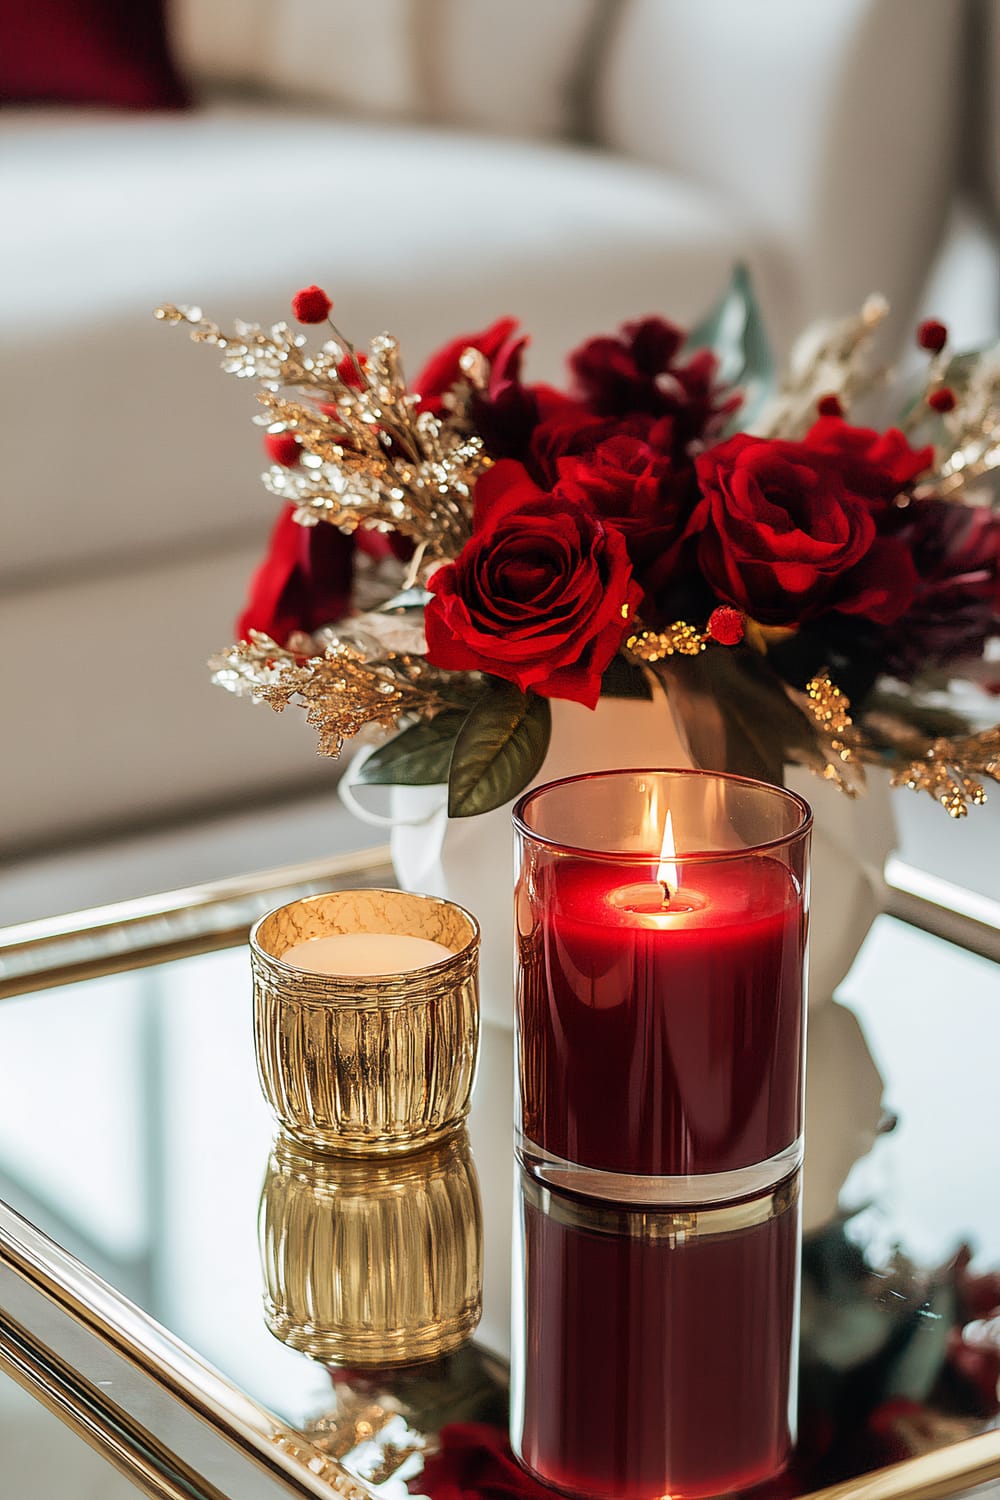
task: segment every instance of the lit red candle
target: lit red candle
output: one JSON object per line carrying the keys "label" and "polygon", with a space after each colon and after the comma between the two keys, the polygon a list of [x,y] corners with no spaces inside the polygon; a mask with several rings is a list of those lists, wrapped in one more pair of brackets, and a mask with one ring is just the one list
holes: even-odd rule
{"label": "lit red candle", "polygon": [[802,1113],[803,925],[801,893],[785,864],[763,856],[750,862],[693,865],[662,902],[659,883],[630,878],[640,873],[580,860],[553,861],[542,874],[537,898],[542,911],[524,966],[519,1002],[524,1136],[542,1151],[589,1167],[622,1173],[678,1175],[727,1172],[773,1157],[794,1144],[800,1133]]}
{"label": "lit red candle", "polygon": [[803,802],[775,788],[737,778],[669,771],[604,773],[539,788],[522,799],[515,814],[519,853],[517,893],[519,1150],[524,1168],[522,1316],[515,1318],[513,1444],[531,1471],[569,1491],[639,1500],[706,1495],[754,1484],[778,1472],[790,1449],[799,1236],[798,1185],[803,1109],[804,978],[809,811]]}

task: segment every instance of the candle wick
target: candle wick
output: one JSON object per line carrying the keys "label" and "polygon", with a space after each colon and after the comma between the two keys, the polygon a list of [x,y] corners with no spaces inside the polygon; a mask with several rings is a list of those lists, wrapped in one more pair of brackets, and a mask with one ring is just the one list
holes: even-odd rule
{"label": "candle wick", "polygon": [[659,881],[663,895],[663,900],[662,904],[664,908],[668,908],[671,900],[671,891],[668,883],[664,881]]}

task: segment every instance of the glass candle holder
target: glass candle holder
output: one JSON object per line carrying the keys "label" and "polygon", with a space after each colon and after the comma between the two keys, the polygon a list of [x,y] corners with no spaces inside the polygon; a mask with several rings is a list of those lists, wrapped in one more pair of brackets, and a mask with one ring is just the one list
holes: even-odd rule
{"label": "glass candle holder", "polygon": [[696,771],[640,770],[600,773],[537,787],[515,807],[518,859],[516,902],[518,1151],[521,1161],[520,1259],[515,1259],[511,1437],[514,1452],[537,1477],[570,1493],[626,1500],[687,1500],[753,1486],[777,1474],[791,1450],[795,1402],[810,811],[801,799],[762,782]]}
{"label": "glass candle holder", "polygon": [[[263,1091],[284,1130],[310,1148],[348,1154],[389,1155],[417,1149],[441,1138],[467,1116],[478,1054],[478,924],[466,910],[442,899],[390,890],[365,889],[310,896],[277,909],[258,921],[250,935],[257,1065]],[[327,965],[354,964],[361,972],[318,972],[310,967],[314,951]],[[398,969],[400,952],[417,967]],[[327,953],[313,944],[315,939],[327,940]],[[344,938],[346,947],[328,941]],[[384,963],[386,972],[371,972]]]}
{"label": "glass candle holder", "polygon": [[478,1184],[464,1128],[425,1150],[378,1162],[311,1152],[286,1135],[279,1136],[272,1148],[262,1192],[259,1224],[266,1325],[281,1342],[329,1364],[378,1369],[436,1358],[457,1348],[477,1328],[482,1308],[482,1225]]}
{"label": "glass candle holder", "polygon": [[521,799],[514,811],[518,859],[516,905],[519,1154],[530,1171],[551,1185],[623,1203],[704,1204],[766,1190],[799,1165],[803,1149],[804,994],[811,812],[800,798],[762,782],[698,771],[630,770],[577,777],[539,787]]}

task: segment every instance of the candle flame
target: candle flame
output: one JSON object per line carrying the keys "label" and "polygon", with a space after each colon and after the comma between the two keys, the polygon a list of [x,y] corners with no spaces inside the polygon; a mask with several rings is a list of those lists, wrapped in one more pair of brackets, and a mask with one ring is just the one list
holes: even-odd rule
{"label": "candle flame", "polygon": [[665,904],[669,903],[671,896],[679,884],[678,870],[674,860],[676,854],[672,823],[672,814],[668,808],[665,822],[659,863],[657,869],[657,881],[663,887]]}

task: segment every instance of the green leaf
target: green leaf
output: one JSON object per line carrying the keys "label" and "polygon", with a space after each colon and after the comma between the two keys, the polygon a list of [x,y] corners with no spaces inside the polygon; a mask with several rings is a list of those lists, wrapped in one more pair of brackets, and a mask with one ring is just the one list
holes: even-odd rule
{"label": "green leaf", "polygon": [[358,773],[358,780],[366,784],[415,786],[441,784],[447,782],[454,745],[467,716],[462,711],[445,711],[428,720],[423,720],[401,732],[376,750],[364,763]]}
{"label": "green leaf", "polygon": [[822,764],[812,723],[787,695],[779,678],[763,659],[748,648],[711,649],[699,656],[659,665],[671,701],[677,711],[694,761],[702,768],[745,775],[782,786],[784,765],[791,760]]}
{"label": "green leaf", "polygon": [[748,429],[776,387],[775,364],[748,268],[740,262],[734,268],[729,285],[721,299],[689,333],[684,350],[689,354],[705,348],[711,349],[719,359],[719,378],[725,384],[739,388],[743,395],[742,405],[727,425],[726,434]]}
{"label": "green leaf", "polygon": [[455,742],[449,774],[449,817],[471,816],[498,808],[522,791],[539,771],[547,752],[551,730],[551,715],[548,700],[536,694],[526,695],[510,683],[491,680],[467,717]]}
{"label": "green leaf", "polygon": [[398,613],[406,611],[422,609],[431,597],[430,593],[425,589],[419,586],[414,586],[395,595],[380,606],[379,613]]}
{"label": "green leaf", "polygon": [[626,660],[622,655],[615,655],[602,676],[601,689],[602,696],[630,699],[653,700],[653,689],[648,674],[640,665]]}

